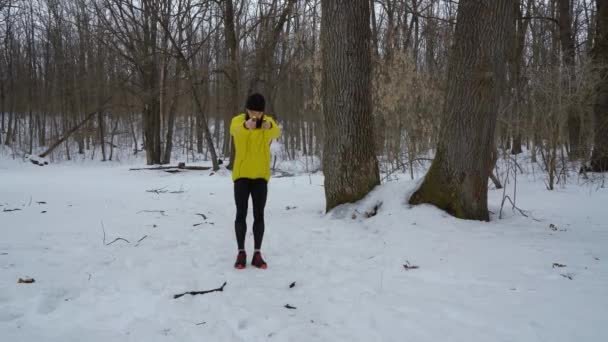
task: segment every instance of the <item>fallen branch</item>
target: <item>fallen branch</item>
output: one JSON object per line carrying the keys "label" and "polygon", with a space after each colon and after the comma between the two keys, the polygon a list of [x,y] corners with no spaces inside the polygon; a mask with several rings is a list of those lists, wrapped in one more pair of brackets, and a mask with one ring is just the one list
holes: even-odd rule
{"label": "fallen branch", "polygon": [[419,266],[413,265],[410,264],[409,261],[406,261],[406,264],[403,265],[404,269],[407,270],[419,269]]}
{"label": "fallen branch", "polygon": [[3,212],[9,212],[20,211],[23,209],[15,208],[13,209],[4,209]]}
{"label": "fallen branch", "polygon": [[105,228],[103,223],[103,219],[101,222],[101,223],[103,234],[103,239],[102,241],[103,245],[106,245],[106,237]]}
{"label": "fallen branch", "polygon": [[273,173],[273,177],[276,178],[280,178],[293,177],[296,176],[292,173],[286,172],[287,171],[278,170],[274,170]]}
{"label": "fallen branch", "polygon": [[136,168],[132,168],[128,169],[131,171],[148,170],[154,171],[163,170],[176,170],[174,171],[183,170],[205,171],[211,169],[211,167],[201,166],[186,166],[181,168],[177,166],[161,166],[157,167]]}
{"label": "fallen branch", "polygon": [[123,238],[119,238],[121,237],[117,238],[111,242],[105,245],[108,246],[114,243],[115,242],[120,240],[121,241],[125,241],[126,243],[130,243],[129,241]]}
{"label": "fallen branch", "polygon": [[107,103],[110,101],[111,97],[109,97],[102,102],[102,107],[97,110],[90,113],[85,117],[85,119],[69,130],[61,137],[56,141],[45,151],[38,156],[41,158],[45,158],[49,154],[56,148],[68,139],[72,134],[78,130],[83,126],[90,120],[95,117],[96,113],[97,115],[100,109],[101,110],[105,109]]}
{"label": "fallen branch", "polygon": [[503,218],[502,217],[502,212],[504,205],[505,201],[508,199],[511,204],[512,204],[513,208],[518,210],[520,212],[522,216],[527,217],[528,217],[523,210],[516,206],[509,196],[507,195],[506,194],[503,198],[501,205],[501,209],[499,215],[499,219]]}
{"label": "fallen branch", "polygon": [[214,292],[223,292],[224,288],[227,284],[227,282],[223,282],[225,283],[220,287],[216,289],[203,291],[192,291],[174,295],[173,299],[177,299],[183,296],[188,294],[191,295],[202,295]]}
{"label": "fallen branch", "polygon": [[148,237],[148,235],[144,235],[142,238],[137,241],[135,247],[137,247],[141,241],[142,241]]}
{"label": "fallen branch", "polygon": [[164,190],[167,188],[165,187],[157,189],[146,190],[146,192],[150,193],[154,193],[159,194],[168,192],[168,190]]}
{"label": "fallen branch", "polygon": [[137,212],[137,214],[142,213],[142,212],[145,213],[159,213],[163,216],[166,216],[164,210],[144,210]]}

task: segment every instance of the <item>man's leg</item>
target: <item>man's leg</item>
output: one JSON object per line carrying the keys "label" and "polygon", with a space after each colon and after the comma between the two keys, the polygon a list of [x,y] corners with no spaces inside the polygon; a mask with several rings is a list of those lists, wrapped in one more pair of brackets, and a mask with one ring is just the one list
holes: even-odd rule
{"label": "man's leg", "polygon": [[264,220],[264,211],[267,198],[267,184],[266,180],[262,179],[257,179],[252,181],[251,196],[252,196],[254,219],[253,229],[254,239],[254,247],[256,251],[259,251],[261,247],[264,234],[265,227]]}
{"label": "man's leg", "polygon": [[250,184],[248,179],[239,179],[234,182],[234,193],[236,208],[235,231],[238,248],[241,252],[245,249],[244,245],[247,229],[247,225],[246,220],[248,208],[248,203],[250,192]]}

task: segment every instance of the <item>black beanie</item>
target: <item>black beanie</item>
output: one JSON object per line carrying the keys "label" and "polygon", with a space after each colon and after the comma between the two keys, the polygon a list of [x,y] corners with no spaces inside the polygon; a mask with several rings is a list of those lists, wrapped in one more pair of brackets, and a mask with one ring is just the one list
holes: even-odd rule
{"label": "black beanie", "polygon": [[264,97],[260,94],[258,93],[254,93],[249,96],[246,103],[246,109],[247,109],[258,112],[263,112],[265,109],[265,101]]}

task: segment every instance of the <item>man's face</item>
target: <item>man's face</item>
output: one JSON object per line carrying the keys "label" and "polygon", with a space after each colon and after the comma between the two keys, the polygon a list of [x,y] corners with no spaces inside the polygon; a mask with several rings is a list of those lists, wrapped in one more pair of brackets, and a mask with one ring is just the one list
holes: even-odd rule
{"label": "man's face", "polygon": [[250,110],[247,110],[249,115],[251,118],[255,118],[259,120],[262,117],[263,113],[263,112],[254,111]]}

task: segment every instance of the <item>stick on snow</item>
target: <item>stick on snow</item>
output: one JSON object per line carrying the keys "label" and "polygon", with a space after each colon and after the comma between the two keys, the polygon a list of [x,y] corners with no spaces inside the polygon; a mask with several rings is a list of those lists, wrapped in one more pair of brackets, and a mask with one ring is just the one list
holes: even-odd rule
{"label": "stick on snow", "polygon": [[174,295],[173,299],[177,299],[187,294],[193,295],[202,295],[214,292],[223,292],[224,288],[227,284],[227,282],[223,282],[225,283],[219,288],[211,290],[203,291],[192,291]]}
{"label": "stick on snow", "polygon": [[126,242],[126,243],[130,243],[129,241],[123,238],[116,238],[116,239],[106,245],[107,246],[108,246],[114,243],[115,242],[120,240]]}
{"label": "stick on snow", "polygon": [[404,269],[407,270],[419,269],[419,266],[414,265],[410,265],[409,261],[406,261],[406,264],[403,265]]}

